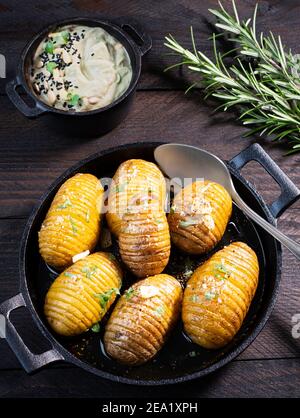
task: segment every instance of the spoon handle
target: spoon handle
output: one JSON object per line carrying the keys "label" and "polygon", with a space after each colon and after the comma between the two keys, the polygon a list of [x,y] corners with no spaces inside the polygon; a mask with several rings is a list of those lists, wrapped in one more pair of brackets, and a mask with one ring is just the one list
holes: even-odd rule
{"label": "spoon handle", "polygon": [[235,191],[232,196],[232,197],[237,206],[247,215],[276,239],[288,249],[300,260],[300,245],[296,242],[288,237],[260,216],[248,206],[238,194]]}

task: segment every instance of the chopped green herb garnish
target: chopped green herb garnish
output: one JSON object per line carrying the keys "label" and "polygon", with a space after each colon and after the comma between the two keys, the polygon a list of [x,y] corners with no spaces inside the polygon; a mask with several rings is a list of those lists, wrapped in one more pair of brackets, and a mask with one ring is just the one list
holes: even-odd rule
{"label": "chopped green herb garnish", "polygon": [[90,267],[88,266],[84,266],[81,271],[85,274],[88,279],[91,279],[91,277],[98,269],[99,268],[95,265],[94,265]]}
{"label": "chopped green herb garnish", "polygon": [[72,203],[68,197],[64,202],[64,203],[58,206],[58,209],[64,209],[68,207],[72,206]]}
{"label": "chopped green herb garnish", "polygon": [[67,271],[65,273],[64,271],[64,276],[69,277],[73,279],[76,279],[77,277],[78,276],[74,274]]}
{"label": "chopped green herb garnish", "polygon": [[69,218],[71,225],[73,234],[76,234],[78,230],[76,224],[71,216]]}
{"label": "chopped green herb garnish", "polygon": [[191,351],[190,353],[189,351],[189,356],[192,357],[196,357],[197,353],[195,351]]}
{"label": "chopped green herb garnish", "polygon": [[174,214],[176,210],[176,205],[172,205],[170,208],[170,214]]}
{"label": "chopped green herb garnish", "polygon": [[95,298],[96,296],[99,300],[100,305],[103,310],[106,309],[107,303],[110,301],[111,297],[113,294],[114,292],[117,296],[118,295],[120,294],[119,289],[113,288],[112,288],[107,291],[101,294],[95,294]]}
{"label": "chopped green herb garnish", "polygon": [[193,275],[193,270],[186,270],[183,274],[184,278],[186,278],[186,279],[190,277],[191,277],[192,273]]}
{"label": "chopped green herb garnish", "polygon": [[187,279],[188,278],[192,275],[195,269],[196,268],[195,263],[190,257],[187,257],[184,263],[185,270],[183,271],[182,276]]}
{"label": "chopped green herb garnish", "polygon": [[191,296],[190,299],[191,302],[196,303],[199,301],[199,296],[194,294],[194,295]]}
{"label": "chopped green herb garnish", "polygon": [[70,33],[67,31],[62,31],[60,34],[65,44],[66,43],[69,41]]}
{"label": "chopped green herb garnish", "polygon": [[46,66],[47,70],[52,74],[53,74],[53,70],[59,65],[56,63],[51,61],[47,63]]}
{"label": "chopped green herb garnish", "polygon": [[45,52],[51,54],[53,54],[54,49],[54,45],[52,41],[48,41],[45,46]]}
{"label": "chopped green herb garnish", "polygon": [[155,217],[154,219],[157,224],[161,224],[164,222],[160,219]]}
{"label": "chopped green herb garnish", "polygon": [[125,191],[126,185],[128,184],[126,181],[125,183],[119,184],[115,186],[114,193],[119,193]]}
{"label": "chopped green herb garnish", "polygon": [[[227,267],[221,263],[217,264],[215,264],[214,269],[215,269],[215,273],[214,276],[222,281],[224,278],[227,279],[231,276],[231,271],[227,269]],[[221,273],[223,274],[220,274]]]}
{"label": "chopped green herb garnish", "polygon": [[81,99],[79,95],[78,94],[74,94],[74,95],[70,93],[69,93],[67,97],[68,104],[71,106],[75,106],[79,104],[80,104]]}
{"label": "chopped green herb garnish", "polygon": [[115,261],[116,259],[117,258],[113,255],[115,254],[109,253],[108,252],[108,256],[110,260]]}
{"label": "chopped green herb garnish", "polygon": [[216,294],[212,292],[209,291],[205,293],[205,299],[207,300],[211,300],[215,298],[216,296]]}
{"label": "chopped green herb garnish", "polygon": [[57,36],[56,35],[54,39],[56,46],[62,46],[66,44],[69,40],[69,32],[67,31],[62,31]]}
{"label": "chopped green herb garnish", "polygon": [[164,314],[165,310],[163,306],[160,306],[156,308],[155,312],[156,314],[161,316],[162,315]]}
{"label": "chopped green herb garnish", "polygon": [[179,226],[183,228],[186,228],[193,225],[197,225],[199,222],[200,221],[193,219],[189,219],[191,220],[184,221],[180,221]]}
{"label": "chopped green herb garnish", "polygon": [[132,287],[130,287],[130,288],[126,290],[124,294],[126,298],[126,299],[130,299],[134,294],[135,293],[135,289]]}
{"label": "chopped green herb garnish", "polygon": [[86,213],[86,222],[89,223],[90,221],[90,210],[88,209]]}
{"label": "chopped green herb garnish", "polygon": [[97,323],[95,324],[90,328],[91,330],[92,331],[96,333],[99,333],[100,331],[100,325],[101,324]]}

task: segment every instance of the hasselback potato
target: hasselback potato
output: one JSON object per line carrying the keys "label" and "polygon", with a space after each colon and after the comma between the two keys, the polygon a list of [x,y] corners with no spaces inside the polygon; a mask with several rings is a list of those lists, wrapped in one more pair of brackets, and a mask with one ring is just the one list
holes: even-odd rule
{"label": "hasselback potato", "polygon": [[77,262],[60,274],[55,280],[48,291],[45,302],[44,312],[48,322],[52,329],[59,334],[66,336],[72,336],[80,334],[86,331],[101,320],[115,299],[121,286],[122,278],[122,273],[118,264],[111,253],[97,252]]}
{"label": "hasselback potato", "polygon": [[121,227],[121,222],[123,215],[131,206],[135,206],[137,202],[144,202],[149,198],[156,202],[157,210],[160,211],[164,210],[166,194],[166,186],[164,177],[158,167],[153,163],[139,159],[132,159],[124,162],[120,165],[113,178],[112,184],[110,188],[108,199],[108,209],[106,217],[110,231],[118,237]]}
{"label": "hasselback potato", "polygon": [[243,242],[235,242],[217,252],[206,262],[197,268],[188,282],[184,293],[182,315],[185,331],[192,341],[203,347],[211,349],[221,348],[231,341],[240,328],[251,303],[257,287],[259,274],[259,266],[257,257],[254,251]]}
{"label": "hasselback potato", "polygon": [[119,300],[112,313],[106,326],[104,337],[104,343],[106,351],[111,357],[122,363],[130,365],[138,365],[144,363],[149,360],[161,349],[178,318],[180,313],[182,296],[182,290],[178,281],[171,276],[165,274],[161,274],[139,281],[127,290]]}
{"label": "hasselback potato", "polygon": [[230,196],[224,187],[216,183],[209,181],[197,181],[187,186],[178,193],[175,197],[168,218],[172,242],[180,249],[190,254],[202,254],[211,250],[221,239],[224,233],[232,212],[232,201]]}
{"label": "hasselback potato", "polygon": [[103,193],[103,188],[99,180],[94,176],[90,174],[81,174],[79,173],[67,180],[60,188],[56,194],[39,232],[39,247],[40,253],[46,263],[60,271],[72,264],[72,257],[87,250],[91,251],[94,247],[98,239],[100,231],[100,214],[102,205]]}
{"label": "hasselback potato", "polygon": [[149,211],[133,212],[124,213],[121,225],[121,231],[119,235],[119,242],[120,254],[123,261],[132,272],[138,277],[145,277],[161,273],[167,265],[170,254],[170,239],[168,223],[164,211],[156,212],[149,209]]}

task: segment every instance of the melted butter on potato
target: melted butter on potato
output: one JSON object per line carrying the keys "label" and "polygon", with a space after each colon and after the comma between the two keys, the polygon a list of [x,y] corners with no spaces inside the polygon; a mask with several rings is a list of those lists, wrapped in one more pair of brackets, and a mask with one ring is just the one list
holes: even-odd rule
{"label": "melted butter on potato", "polygon": [[232,212],[232,201],[230,196],[224,187],[216,183],[209,181],[197,181],[187,186],[183,189],[175,196],[168,219],[172,242],[180,249],[191,254],[202,254],[211,250],[221,239],[224,233]]}
{"label": "melted butter on potato", "polygon": [[248,311],[257,287],[259,274],[259,266],[256,254],[249,246],[241,242],[235,242],[217,252],[197,269],[195,271],[188,282],[184,293],[182,315],[185,331],[192,341],[206,348],[213,349],[221,348],[230,342],[239,330]]}
{"label": "melted butter on potato", "polygon": [[159,293],[159,288],[155,286],[149,285],[142,285],[139,290],[141,297],[146,299],[155,296]]}
{"label": "melted butter on potato", "polygon": [[160,274],[137,282],[122,295],[112,313],[106,326],[104,337],[104,343],[106,351],[112,358],[122,363],[130,365],[138,365],[149,361],[162,347],[175,324],[180,314],[182,295],[182,289],[178,281],[171,276],[164,274]]}
{"label": "melted butter on potato", "polygon": [[99,180],[94,176],[90,174],[83,174],[79,173],[67,180],[59,189],[54,198],[39,232],[39,247],[40,253],[46,263],[60,271],[72,264],[72,257],[85,251],[92,251],[98,240],[100,232],[100,221],[104,190]]}

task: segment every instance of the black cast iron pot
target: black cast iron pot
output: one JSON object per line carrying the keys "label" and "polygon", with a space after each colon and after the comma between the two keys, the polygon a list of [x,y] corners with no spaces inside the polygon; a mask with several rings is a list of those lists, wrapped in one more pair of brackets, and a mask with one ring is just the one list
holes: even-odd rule
{"label": "black cast iron pot", "polygon": [[[65,361],[76,365],[98,376],[120,382],[143,385],[157,385],[177,383],[201,377],[215,371],[239,355],[257,336],[264,326],[270,315],[276,299],[281,273],[281,246],[274,238],[253,223],[235,206],[228,227],[222,240],[212,253],[235,240],[243,240],[255,250],[259,260],[260,268],[259,286],[248,313],[239,332],[230,344],[220,350],[206,350],[187,340],[182,331],[182,325],[180,321],[166,344],[154,359],[142,366],[129,368],[121,365],[106,356],[101,343],[102,336],[90,331],[74,338],[63,338],[54,334],[48,326],[43,314],[43,307],[45,295],[54,278],[39,255],[38,244],[38,231],[54,196],[60,186],[68,178],[78,172],[92,173],[100,178],[112,176],[121,162],[133,158],[140,158],[152,161],[154,149],[161,143],[139,143],[115,148],[100,152],[75,165],[58,178],[41,199],[28,221],[22,240],[20,259],[20,293],[0,305],[0,313],[6,317],[6,340],[27,372],[32,372],[48,364],[58,361]],[[276,225],[276,219],[294,202],[299,198],[300,191],[263,150],[259,145],[254,144],[228,162],[228,166],[233,178],[234,184],[238,192],[248,205],[272,224]],[[22,306],[29,310],[36,325],[53,347],[42,354],[33,354],[24,343],[10,319],[11,312]],[[274,202],[268,206],[248,182],[240,175],[239,170],[251,160],[258,161],[277,182],[281,189],[281,196]],[[172,248],[170,260],[165,272],[177,277],[181,274],[186,262],[191,262],[191,256],[186,256]],[[195,256],[192,260],[197,266],[212,254],[204,256]],[[122,291],[129,286],[133,279],[130,275],[125,280]]]}
{"label": "black cast iron pot", "polygon": [[[71,19],[58,22],[49,26],[35,36],[25,48],[21,56],[20,62],[15,79],[7,83],[6,90],[8,96],[15,106],[28,118],[34,118],[42,116],[46,124],[53,129],[62,131],[66,134],[80,136],[99,136],[109,131],[115,127],[125,118],[129,111],[132,103],[141,71],[141,59],[143,55],[151,49],[152,43],[150,36],[143,31],[136,22],[124,19],[118,19],[113,22],[111,21],[86,18],[73,18]],[[129,55],[132,67],[132,80],[126,92],[111,104],[102,108],[85,112],[63,111],[47,105],[38,99],[28,84],[29,70],[33,56],[38,46],[48,33],[55,31],[55,28],[74,23],[89,26],[98,26],[106,30],[107,32],[120,41],[127,51]],[[29,97],[29,101],[33,103],[32,106],[28,104],[28,100],[24,100],[25,97],[18,91],[21,86]]]}

